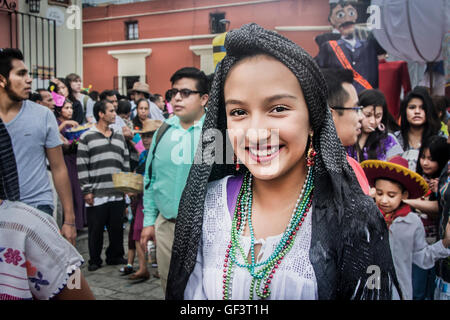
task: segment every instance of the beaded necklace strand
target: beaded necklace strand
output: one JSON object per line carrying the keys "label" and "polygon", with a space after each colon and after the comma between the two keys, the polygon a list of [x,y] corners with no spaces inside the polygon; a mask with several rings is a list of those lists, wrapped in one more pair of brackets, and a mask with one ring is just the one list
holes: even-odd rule
{"label": "beaded necklace strand", "polygon": [[[231,229],[231,239],[226,251],[224,263],[223,276],[223,299],[227,300],[231,298],[232,294],[231,290],[232,286],[233,270],[234,265],[240,268],[244,268],[248,270],[252,278],[249,295],[249,299],[253,300],[255,289],[256,287],[256,293],[261,299],[265,299],[270,295],[271,291],[269,287],[274,276],[285,255],[289,252],[293,245],[297,234],[311,206],[312,200],[312,193],[314,186],[313,167],[311,166],[308,171],[307,176],[297,201],[290,220],[285,230],[281,239],[273,253],[263,262],[256,263],[255,254],[255,240],[254,231],[252,223],[252,175],[248,172],[244,175],[243,183],[239,192]],[[251,263],[247,263],[247,257],[240,241],[246,225],[247,219],[249,224],[251,246],[250,244]],[[238,261],[239,254],[242,257],[243,263]]]}

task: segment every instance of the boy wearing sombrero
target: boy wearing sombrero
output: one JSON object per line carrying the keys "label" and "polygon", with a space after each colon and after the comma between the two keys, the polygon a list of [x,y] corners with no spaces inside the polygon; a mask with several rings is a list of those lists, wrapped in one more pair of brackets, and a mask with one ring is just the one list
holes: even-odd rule
{"label": "boy wearing sombrero", "polygon": [[426,269],[433,267],[436,260],[450,256],[450,225],[447,224],[445,236],[442,240],[432,245],[427,245],[424,227],[419,216],[413,213],[409,205],[405,204],[402,200],[419,198],[428,191],[428,186],[425,180],[418,174],[408,169],[408,161],[397,155],[389,161],[371,160],[363,161],[361,165],[368,179],[370,186],[376,188],[375,200],[377,205],[384,217],[389,229],[389,240],[394,264],[404,298],[408,300],[412,299],[412,263]]}

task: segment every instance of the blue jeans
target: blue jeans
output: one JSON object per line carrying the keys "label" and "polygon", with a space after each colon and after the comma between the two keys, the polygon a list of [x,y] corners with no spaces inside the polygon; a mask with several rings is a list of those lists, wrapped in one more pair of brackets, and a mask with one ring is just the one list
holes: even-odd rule
{"label": "blue jeans", "polygon": [[49,214],[50,216],[54,216],[53,215],[54,208],[49,205],[39,205],[35,208],[37,209],[44,212],[45,213]]}
{"label": "blue jeans", "polygon": [[428,269],[423,269],[414,264],[413,263],[412,270],[413,297],[413,300],[434,300],[434,293],[436,285],[435,282],[436,277],[435,268]]}

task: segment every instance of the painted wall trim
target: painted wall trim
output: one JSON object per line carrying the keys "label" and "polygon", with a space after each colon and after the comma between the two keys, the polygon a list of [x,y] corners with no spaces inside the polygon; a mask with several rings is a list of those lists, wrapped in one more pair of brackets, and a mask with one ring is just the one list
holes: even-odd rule
{"label": "painted wall trim", "polygon": [[182,36],[168,37],[154,38],[135,40],[115,41],[105,42],[93,43],[83,44],[83,48],[100,47],[112,46],[127,45],[133,44],[154,43],[160,42],[183,41],[189,40],[208,39],[213,39],[217,34],[207,34],[205,35],[194,35]]}
{"label": "painted wall trim", "polygon": [[195,55],[200,56],[200,70],[204,72],[206,73],[204,74],[210,74],[214,72],[213,48],[213,47],[212,43],[211,45],[208,44],[204,45],[195,45],[189,46],[189,48]]}
{"label": "painted wall trim", "polygon": [[195,45],[189,46],[189,49],[195,53],[197,52],[195,51],[208,50],[212,50],[213,48],[212,43],[211,45],[207,44],[205,45]]}
{"label": "painted wall trim", "polygon": [[289,32],[294,31],[331,31],[333,27],[329,26],[277,26],[276,25],[275,30],[280,31],[285,31]]}
{"label": "painted wall trim", "polygon": [[[130,40],[114,41],[83,44],[83,48],[99,47],[114,46],[134,44],[153,43],[161,42],[182,41],[190,40],[207,39],[212,39],[218,34],[207,34],[203,35],[193,35],[181,36],[169,37],[153,38],[134,40]],[[297,31],[330,31],[332,30],[331,26],[276,26],[274,31],[284,31],[288,32]]]}
{"label": "painted wall trim", "polygon": [[130,49],[126,50],[109,50],[108,53],[109,55],[113,55],[130,54],[145,54],[150,55],[152,51],[152,49]]}
{"label": "painted wall trim", "polygon": [[100,18],[90,19],[83,20],[83,23],[111,20],[120,19],[124,19],[137,17],[167,14],[185,12],[194,11],[214,9],[230,7],[237,6],[241,6],[257,4],[261,4],[275,2],[279,2],[282,0],[258,0],[256,1],[246,1],[227,4],[198,7],[181,9],[161,11],[131,15],[127,15],[111,17]]}

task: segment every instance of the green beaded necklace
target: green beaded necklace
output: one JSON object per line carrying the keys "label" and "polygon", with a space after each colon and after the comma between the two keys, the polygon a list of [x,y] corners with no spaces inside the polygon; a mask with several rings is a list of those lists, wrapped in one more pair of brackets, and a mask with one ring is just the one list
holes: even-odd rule
{"label": "green beaded necklace", "polygon": [[[234,264],[238,267],[247,269],[252,277],[249,295],[249,299],[253,300],[255,289],[257,294],[261,299],[265,299],[270,295],[271,291],[269,287],[274,275],[285,255],[289,252],[293,245],[297,234],[311,206],[312,200],[312,192],[314,187],[313,166],[310,166],[308,172],[305,182],[298,198],[290,221],[286,228],[280,241],[275,250],[267,260],[256,264],[255,253],[255,241],[254,232],[252,224],[252,175],[247,172],[244,177],[242,186],[239,192],[231,229],[231,239],[225,254],[223,281],[223,299],[227,300],[231,298],[231,284]],[[247,258],[240,240],[244,230],[247,219],[249,224],[251,244],[250,246],[251,254],[251,263],[247,263]],[[239,255],[243,262],[239,262]]]}

